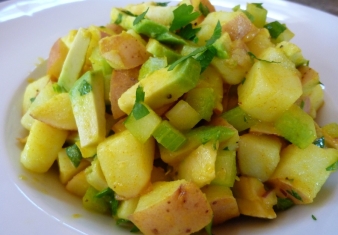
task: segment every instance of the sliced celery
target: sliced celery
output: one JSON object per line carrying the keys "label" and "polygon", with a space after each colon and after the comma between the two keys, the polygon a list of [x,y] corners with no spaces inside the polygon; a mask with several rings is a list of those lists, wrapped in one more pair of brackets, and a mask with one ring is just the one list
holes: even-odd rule
{"label": "sliced celery", "polygon": [[228,187],[233,187],[235,180],[237,172],[236,165],[236,151],[219,150],[217,155],[215,165],[215,177],[211,184],[220,185]]}
{"label": "sliced celery", "polygon": [[167,149],[171,151],[175,151],[181,147],[185,142],[186,141],[186,137],[179,131],[175,128],[166,120],[164,120],[158,126],[154,132],[153,135],[157,141],[159,143]]}
{"label": "sliced celery", "polygon": [[222,114],[222,117],[228,121],[232,126],[236,128],[239,132],[247,129],[257,123],[257,119],[256,119],[252,117],[246,113],[238,106]]}

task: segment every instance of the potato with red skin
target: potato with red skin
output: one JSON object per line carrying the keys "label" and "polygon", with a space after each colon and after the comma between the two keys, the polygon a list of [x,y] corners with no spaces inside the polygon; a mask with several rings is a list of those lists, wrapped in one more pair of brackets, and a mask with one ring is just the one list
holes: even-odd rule
{"label": "potato with red skin", "polygon": [[138,76],[140,67],[130,69],[126,70],[114,70],[112,73],[110,87],[110,94],[111,108],[113,115],[114,118],[117,119],[125,115],[127,115],[119,108],[118,104],[118,100],[123,93],[132,86],[136,83],[138,82]]}
{"label": "potato with red skin", "polygon": [[153,184],[153,189],[140,197],[136,210],[129,218],[141,231],[144,235],[152,235],[156,234],[167,235],[184,235],[193,233],[199,231],[211,222],[213,214],[211,207],[204,194],[194,183],[183,180],[176,180],[178,181],[162,182],[157,182]]}
{"label": "potato with red skin", "polygon": [[141,65],[149,58],[150,54],[146,50],[145,45],[135,37],[128,33],[122,32],[121,34],[115,35],[108,37],[102,38],[99,42],[99,47],[101,55],[104,57],[111,66],[113,68],[117,70],[124,69],[129,69],[137,67]]}
{"label": "potato with red skin", "polygon": [[52,81],[57,81],[59,76],[62,69],[63,64],[68,52],[68,48],[64,42],[63,42],[60,37],[53,45],[50,51],[47,63],[47,74],[50,75]]}

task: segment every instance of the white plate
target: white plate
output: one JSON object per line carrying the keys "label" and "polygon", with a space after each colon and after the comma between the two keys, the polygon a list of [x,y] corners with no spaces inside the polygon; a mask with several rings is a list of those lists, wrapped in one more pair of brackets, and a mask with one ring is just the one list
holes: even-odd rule
{"label": "white plate", "polygon": [[[102,0],[83,1],[79,0],[68,1],[64,0],[55,1],[50,0],[13,1],[0,3],[0,75],[1,79],[0,92],[1,101],[0,116],[1,133],[0,138],[0,224],[1,234],[108,234],[130,234],[129,231],[117,228],[111,218],[86,211],[81,207],[81,201],[64,190],[55,175],[51,174],[43,175],[32,174],[24,170],[19,163],[20,148],[15,138],[23,136],[20,122],[22,94],[26,83],[26,78],[39,62],[39,58],[47,58],[51,46],[58,37],[66,35],[71,29],[89,26],[90,24],[103,25],[109,22],[109,14],[112,6],[123,6],[128,3],[139,2],[141,0],[108,1]],[[269,19],[278,20],[286,24],[296,35],[293,41],[301,47],[306,58],[310,59],[310,65],[320,73],[321,79],[325,86],[325,104],[318,119],[320,124],[338,121],[338,105],[333,101],[338,99],[338,95],[336,91],[338,72],[338,51],[338,18],[332,15],[289,2],[273,0],[260,0],[269,11]],[[279,214],[277,219],[272,221],[254,219],[236,220],[217,228],[214,234],[280,234],[337,234],[338,202],[338,174],[334,173],[324,186],[312,205],[297,206],[285,212]],[[218,8],[227,10],[239,4],[244,8],[247,0],[232,0],[222,1],[212,1]],[[312,219],[312,215],[316,217],[316,221]]]}

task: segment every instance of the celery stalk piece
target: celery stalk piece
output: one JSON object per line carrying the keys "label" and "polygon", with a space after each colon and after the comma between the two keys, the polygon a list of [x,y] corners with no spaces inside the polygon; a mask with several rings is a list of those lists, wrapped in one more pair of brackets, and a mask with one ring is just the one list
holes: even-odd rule
{"label": "celery stalk piece", "polygon": [[212,181],[211,184],[218,185],[220,185],[228,187],[233,187],[235,180],[237,172],[236,159],[236,151],[219,150],[217,154],[215,165],[215,177]]}
{"label": "celery stalk piece", "polygon": [[77,33],[72,43],[63,65],[58,81],[58,84],[62,87],[67,91],[71,89],[75,82],[79,77],[82,67],[84,63],[86,54],[91,38],[91,34],[86,29],[80,28]]}
{"label": "celery stalk piece", "polygon": [[138,102],[141,104],[150,112],[144,116],[145,117],[139,118],[135,117],[134,112],[131,112],[130,114],[124,123],[126,128],[130,131],[135,138],[141,142],[144,143],[150,138],[162,120],[150,107],[143,102]]}
{"label": "celery stalk piece", "polygon": [[286,139],[300,148],[303,149],[309,146],[317,137],[316,132],[315,123],[311,116],[309,115],[298,106],[294,104],[291,108],[284,112],[275,122],[275,126],[278,132]]}
{"label": "celery stalk piece", "polygon": [[159,143],[167,149],[171,151],[175,151],[181,147],[185,142],[186,141],[186,137],[178,130],[171,125],[167,120],[163,120],[165,121],[162,121],[153,134],[154,137],[157,141]]}
{"label": "celery stalk piece", "polygon": [[252,117],[246,113],[238,106],[222,114],[222,117],[225,119],[240,132],[249,128],[255,124],[256,124],[258,120]]}

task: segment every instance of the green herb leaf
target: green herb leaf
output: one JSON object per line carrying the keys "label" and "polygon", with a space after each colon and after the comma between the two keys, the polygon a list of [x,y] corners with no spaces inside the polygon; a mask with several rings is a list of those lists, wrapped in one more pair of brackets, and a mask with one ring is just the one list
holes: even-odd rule
{"label": "green herb leaf", "polygon": [[92,88],[92,86],[85,80],[83,80],[78,89],[78,92],[79,90],[81,96],[85,95],[91,92]]}
{"label": "green herb leaf", "polygon": [[316,139],[313,143],[315,145],[321,148],[324,148],[325,146],[325,140],[324,136],[321,137]]}
{"label": "green herb leaf", "polygon": [[119,13],[117,18],[114,23],[118,25],[122,22],[123,15],[120,13]]}
{"label": "green herb leaf", "polygon": [[202,14],[203,16],[207,16],[210,12],[209,8],[203,4],[202,3],[201,1],[199,5],[199,10]]}
{"label": "green herb leaf", "polygon": [[275,209],[278,211],[283,211],[288,209],[292,207],[293,205],[294,207],[294,204],[292,200],[288,198],[281,198],[277,197],[277,204],[275,205]]}
{"label": "green herb leaf", "polygon": [[142,21],[144,18],[149,9],[148,7],[147,10],[135,18],[134,23],[133,21],[133,25],[135,25]]}
{"label": "green herb leaf", "polygon": [[141,103],[137,102],[137,104],[136,102],[133,108],[133,111],[132,112],[135,119],[138,120],[144,117],[150,113],[148,109]]}
{"label": "green herb leaf", "polygon": [[99,192],[95,195],[95,197],[100,198],[102,198],[106,200],[110,205],[111,210],[112,214],[112,215],[116,215],[119,203],[119,202],[115,197],[115,192],[109,187]]}
{"label": "green herb leaf", "polygon": [[279,35],[285,31],[287,29],[286,26],[277,21],[274,21],[272,22],[265,25],[264,24],[264,28],[268,29],[268,30],[270,34],[273,39],[277,39]]}
{"label": "green herb leaf", "polygon": [[214,30],[213,34],[209,40],[207,40],[206,45],[207,46],[208,46],[212,45],[215,41],[221,37],[222,33],[222,28],[220,22],[221,21],[218,21]]}
{"label": "green herb leaf", "polygon": [[184,56],[177,60],[169,66],[168,71],[170,71],[174,69],[178,64],[184,61],[189,58],[194,56],[200,53],[203,53],[206,49],[207,51],[207,47],[200,47],[198,48],[189,54],[185,56]]}
{"label": "green herb leaf", "polygon": [[300,201],[303,201],[301,197],[300,197],[298,193],[293,190],[289,191],[291,190],[287,190],[287,194],[288,193],[295,198]]}
{"label": "green herb leaf", "polygon": [[157,6],[163,6],[163,7],[167,6],[170,2],[158,2],[154,4]]}
{"label": "green herb leaf", "polygon": [[143,88],[144,87],[138,86],[136,90],[136,102],[140,102],[144,101],[145,94]]}
{"label": "green herb leaf", "polygon": [[206,51],[205,51],[196,58],[196,60],[200,62],[201,66],[201,73],[208,67],[214,57],[216,56],[217,52],[216,48],[212,46],[211,46],[209,47],[208,47]]}
{"label": "green herb leaf", "polygon": [[136,233],[140,232],[139,228],[138,228],[134,225],[132,229],[129,231],[132,233]]}
{"label": "green herb leaf", "polygon": [[263,9],[264,9],[262,5],[264,4],[262,3],[251,3],[254,5],[258,8]]}
{"label": "green herb leaf", "polygon": [[194,38],[195,38],[198,31],[200,31],[201,28],[194,28],[193,29],[192,24],[188,24],[188,25],[180,29],[180,31],[176,34],[187,40],[194,40]]}
{"label": "green herb leaf", "polygon": [[127,10],[121,10],[122,12],[130,16],[137,17],[137,15],[136,15],[131,12]]}
{"label": "green herb leaf", "polygon": [[174,17],[173,21],[170,27],[170,31],[174,31],[179,29],[187,25],[192,21],[196,19],[200,16],[200,13],[198,12],[193,12],[193,7],[192,5],[182,4],[173,11]]}
{"label": "green herb leaf", "polygon": [[263,62],[272,63],[279,63],[281,62],[274,61],[270,61],[261,59],[255,56],[252,52],[248,52],[248,55],[253,59],[255,59]]}
{"label": "green herb leaf", "polygon": [[336,171],[338,168],[338,161],[336,161],[336,162],[332,164],[326,168],[326,171]]}
{"label": "green herb leaf", "polygon": [[317,219],[314,215],[310,216],[312,217],[312,219],[316,221]]}
{"label": "green herb leaf", "polygon": [[30,97],[30,102],[33,103],[35,101],[36,97],[32,97],[31,99]]}
{"label": "green herb leaf", "polygon": [[205,227],[205,229],[208,235],[213,235],[212,230],[212,219],[209,224]]}
{"label": "green herb leaf", "polygon": [[81,152],[76,144],[74,144],[66,148],[66,153],[69,158],[74,166],[75,167],[77,168],[79,166],[82,159],[82,156]]}

